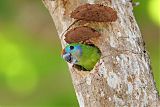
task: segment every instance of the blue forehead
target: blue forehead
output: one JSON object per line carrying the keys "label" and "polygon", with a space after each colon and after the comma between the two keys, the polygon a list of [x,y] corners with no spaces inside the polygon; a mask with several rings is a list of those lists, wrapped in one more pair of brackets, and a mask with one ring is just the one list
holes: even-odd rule
{"label": "blue forehead", "polygon": [[[72,51],[74,53],[75,52],[78,50],[82,51],[81,50],[81,46],[78,44],[69,44],[71,45],[67,45],[65,49],[66,52],[69,53]],[[73,46],[75,48],[72,50],[70,49],[70,46]]]}

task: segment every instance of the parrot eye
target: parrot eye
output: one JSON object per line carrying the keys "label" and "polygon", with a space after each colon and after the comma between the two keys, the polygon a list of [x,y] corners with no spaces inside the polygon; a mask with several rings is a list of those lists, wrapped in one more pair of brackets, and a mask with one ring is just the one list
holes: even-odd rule
{"label": "parrot eye", "polygon": [[74,46],[70,46],[70,50],[73,50],[74,48]]}

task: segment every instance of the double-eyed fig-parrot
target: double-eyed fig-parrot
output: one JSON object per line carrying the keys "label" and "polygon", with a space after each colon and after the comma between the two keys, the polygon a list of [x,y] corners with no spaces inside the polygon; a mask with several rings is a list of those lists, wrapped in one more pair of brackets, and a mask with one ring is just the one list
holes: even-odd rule
{"label": "double-eyed fig-parrot", "polygon": [[86,69],[87,70],[92,70],[93,68],[100,58],[101,54],[99,49],[96,47],[92,46],[79,43],[72,43],[68,45],[62,50],[62,56],[64,59],[66,61],[72,64],[79,65]]}

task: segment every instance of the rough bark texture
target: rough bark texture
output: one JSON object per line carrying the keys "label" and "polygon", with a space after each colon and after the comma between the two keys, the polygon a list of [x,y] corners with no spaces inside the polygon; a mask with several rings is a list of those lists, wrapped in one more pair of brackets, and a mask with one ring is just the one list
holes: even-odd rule
{"label": "rough bark texture", "polygon": [[[70,64],[68,63],[73,83],[78,100],[80,107],[125,107],[158,107],[158,93],[155,86],[151,69],[150,65],[150,61],[146,51],[144,47],[144,43],[139,29],[132,12],[133,8],[131,3],[127,0],[43,0],[44,4],[48,9],[54,21],[63,47],[67,44],[64,40],[64,35],[69,29],[83,25],[91,27],[97,30],[101,33],[101,37],[94,44],[101,50],[102,54],[100,61],[96,65],[94,69],[90,72],[79,71]],[[70,14],[76,7],[86,3],[96,3],[101,4],[112,7],[113,9],[117,11],[118,17],[116,22],[109,23],[105,23],[101,22],[102,23],[92,22],[88,23],[86,22],[80,21],[70,18]]]}

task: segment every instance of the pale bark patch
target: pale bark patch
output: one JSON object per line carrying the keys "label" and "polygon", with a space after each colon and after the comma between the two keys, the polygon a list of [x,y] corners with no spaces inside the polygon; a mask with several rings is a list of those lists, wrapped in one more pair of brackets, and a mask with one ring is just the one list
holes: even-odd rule
{"label": "pale bark patch", "polygon": [[112,88],[114,89],[117,88],[117,84],[118,85],[120,81],[117,75],[118,74],[112,73],[114,72],[109,72],[107,80],[108,85]]}

